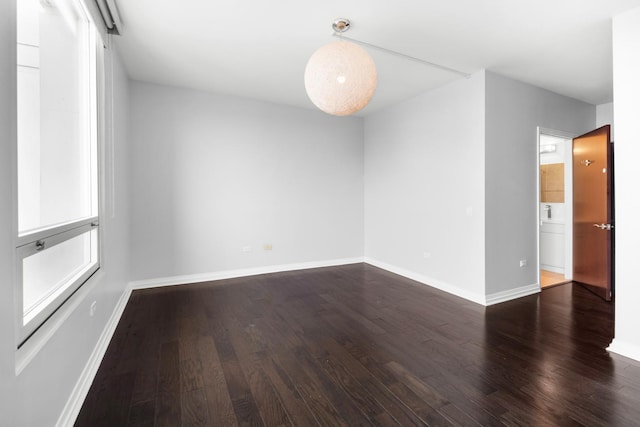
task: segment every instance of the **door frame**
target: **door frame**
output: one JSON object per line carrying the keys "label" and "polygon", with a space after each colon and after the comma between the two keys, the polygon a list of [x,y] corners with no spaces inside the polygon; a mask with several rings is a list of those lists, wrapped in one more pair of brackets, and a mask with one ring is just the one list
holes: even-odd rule
{"label": "door frame", "polygon": [[[536,244],[537,250],[536,275],[538,287],[541,291],[541,277],[540,273],[541,267],[541,244],[540,240],[541,222],[540,207],[541,203],[540,172],[540,135],[546,135],[566,139],[571,141],[572,147],[572,140],[579,135],[574,133],[538,126],[536,130],[536,203]],[[573,192],[571,191],[570,198],[567,202],[567,195],[565,190],[565,219],[564,234],[565,246],[564,250],[565,262],[565,276],[566,280],[571,280],[573,272],[573,261],[572,257],[573,249],[573,210],[572,206],[573,196]],[[565,153],[565,166],[568,154],[573,158],[572,148],[569,153]],[[565,177],[573,171],[565,171]],[[570,206],[568,210],[566,206]]]}

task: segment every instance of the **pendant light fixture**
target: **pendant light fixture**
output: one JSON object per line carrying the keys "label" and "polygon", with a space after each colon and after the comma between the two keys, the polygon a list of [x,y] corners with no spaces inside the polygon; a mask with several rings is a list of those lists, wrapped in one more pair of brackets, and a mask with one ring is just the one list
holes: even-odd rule
{"label": "pendant light fixture", "polygon": [[[344,40],[340,37],[339,41],[332,42],[318,49],[310,58],[305,69],[305,88],[310,99],[319,109],[331,115],[344,116],[352,114],[364,108],[370,101],[375,91],[377,84],[377,73],[374,61],[366,50],[354,43]],[[332,26],[335,32],[340,35],[350,28],[350,23],[348,19],[341,18],[335,20]]]}

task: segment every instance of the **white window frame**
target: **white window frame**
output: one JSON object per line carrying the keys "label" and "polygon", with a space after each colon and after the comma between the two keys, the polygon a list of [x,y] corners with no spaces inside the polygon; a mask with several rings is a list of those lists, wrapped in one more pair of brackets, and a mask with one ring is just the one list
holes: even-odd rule
{"label": "white window frame", "polygon": [[[14,224],[16,273],[14,299],[16,349],[19,350],[40,327],[78,291],[101,267],[103,254],[102,246],[103,238],[100,226],[100,217],[103,211],[102,185],[103,181],[102,168],[105,113],[104,80],[104,47],[99,29],[95,25],[84,1],[75,0],[82,9],[90,27],[90,44],[94,47],[89,58],[89,67],[91,90],[89,105],[91,109],[90,126],[91,139],[95,138],[95,143],[91,142],[92,186],[96,194],[91,195],[95,205],[95,215],[81,219],[20,233],[16,220]],[[25,323],[23,300],[23,259],[49,248],[96,229],[97,241],[95,258],[86,269],[71,274],[72,282],[62,289],[55,290],[43,300],[47,304]],[[15,218],[18,218],[18,198],[17,179],[15,179],[14,200]],[[17,150],[16,151],[14,172],[17,178],[18,171]]]}

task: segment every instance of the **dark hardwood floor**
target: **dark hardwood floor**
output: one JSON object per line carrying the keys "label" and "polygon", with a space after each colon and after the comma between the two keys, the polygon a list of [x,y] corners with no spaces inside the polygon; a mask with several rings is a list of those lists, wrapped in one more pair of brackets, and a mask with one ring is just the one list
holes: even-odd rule
{"label": "dark hardwood floor", "polygon": [[362,263],[345,266],[268,275],[183,286],[134,291],[75,424],[79,426],[194,426],[431,425],[640,426],[640,363],[604,351],[613,335],[613,306],[577,285],[569,284],[548,289],[539,294],[486,308]]}

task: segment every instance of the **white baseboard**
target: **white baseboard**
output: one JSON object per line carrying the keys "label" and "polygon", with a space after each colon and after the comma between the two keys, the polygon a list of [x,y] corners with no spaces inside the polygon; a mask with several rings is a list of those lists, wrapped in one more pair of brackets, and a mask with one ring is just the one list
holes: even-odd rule
{"label": "white baseboard", "polygon": [[544,264],[540,264],[540,269],[545,270],[556,273],[561,274],[565,274],[565,269],[560,267],[557,267],[553,266]]}
{"label": "white baseboard", "polygon": [[265,274],[306,269],[344,265],[365,262],[362,257],[339,259],[300,263],[266,266],[247,269],[231,270],[199,274],[176,276],[136,281],[130,282],[129,287],[132,289],[142,289],[169,286],[187,284],[251,276]]}
{"label": "white baseboard", "polygon": [[486,305],[484,295],[476,294],[447,283],[398,267],[379,261],[365,257],[364,262],[374,266],[410,279],[443,291],[465,299],[481,305]]}
{"label": "white baseboard", "polygon": [[607,349],[607,351],[615,353],[635,360],[640,362],[640,345],[634,344],[627,342],[621,340],[615,337]]}
{"label": "white baseboard", "polygon": [[535,294],[540,292],[540,286],[537,284],[532,284],[517,288],[492,294],[486,295],[484,304],[488,306]]}
{"label": "white baseboard", "polygon": [[72,427],[76,420],[103,358],[112,337],[123,313],[131,294],[131,290],[128,286],[123,292],[114,309],[98,341],[73,390],[56,424],[56,427]]}
{"label": "white baseboard", "polygon": [[379,261],[365,257],[364,262],[388,271],[443,291],[481,305],[488,306],[530,295],[540,292],[540,287],[536,284],[529,285],[510,290],[488,295],[477,294],[438,280],[424,276],[414,272]]}
{"label": "white baseboard", "polygon": [[[297,270],[345,265],[363,262],[479,304],[484,305],[491,305],[539,292],[539,285],[531,285],[487,296],[476,294],[438,280],[421,275],[389,264],[364,257],[351,258],[260,267],[248,269],[232,270],[211,273],[177,276],[130,282],[120,298],[92,353],[57,422],[55,427],[65,427],[73,425],[79,413],[100,365],[109,344],[130,297],[132,290],[202,282]],[[627,345],[613,341],[608,350],[636,359],[640,361],[640,347]]]}
{"label": "white baseboard", "polygon": [[249,269],[226,271],[204,274],[187,275],[131,282],[123,292],[89,359],[82,372],[57,422],[55,427],[64,427],[73,426],[77,418],[109,344],[131,295],[132,289],[140,289],[225,279],[279,272],[362,263],[364,258],[355,258],[341,259],[292,264],[269,266]]}

